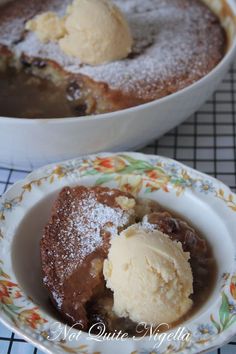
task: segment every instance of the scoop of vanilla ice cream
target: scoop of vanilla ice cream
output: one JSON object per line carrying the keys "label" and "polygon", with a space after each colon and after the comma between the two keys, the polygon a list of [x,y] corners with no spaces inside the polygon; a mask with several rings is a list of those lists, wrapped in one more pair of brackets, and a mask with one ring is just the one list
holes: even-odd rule
{"label": "scoop of vanilla ice cream", "polygon": [[168,236],[159,231],[148,231],[144,229],[138,224],[136,224],[123,231],[120,235],[112,239],[108,257],[104,262],[103,271],[106,282],[106,286],[112,290],[114,294],[114,303],[113,310],[120,317],[128,317],[135,322],[144,322],[150,325],[157,325],[163,323],[172,323],[176,321],[186,313],[192,307],[192,301],[189,297],[193,292],[193,278],[191,268],[189,262],[189,253],[184,252],[181,244],[171,240]]}
{"label": "scoop of vanilla ice cream", "polygon": [[38,37],[42,42],[55,41],[63,37],[66,33],[64,25],[64,20],[63,18],[59,18],[54,12],[45,12],[28,21],[27,21],[25,26],[26,30],[34,31]]}
{"label": "scoop of vanilla ice cream", "polygon": [[62,50],[68,55],[77,57],[84,63],[92,65],[96,65],[124,58],[130,53],[132,45],[132,38],[127,21],[126,20],[118,7],[108,0],[74,0],[71,6],[68,7],[67,11],[67,15],[65,19],[65,27],[68,34],[58,41]]}
{"label": "scoop of vanilla ice cream", "polygon": [[43,42],[53,41],[58,42],[63,52],[70,56],[77,57],[83,64],[97,65],[116,60],[125,58],[131,51],[133,41],[128,24],[124,16],[117,6],[113,4],[110,0],[74,0],[72,4],[67,7],[66,15],[61,18],[52,12],[45,12],[28,21],[25,26],[26,30],[34,31],[38,37]]}

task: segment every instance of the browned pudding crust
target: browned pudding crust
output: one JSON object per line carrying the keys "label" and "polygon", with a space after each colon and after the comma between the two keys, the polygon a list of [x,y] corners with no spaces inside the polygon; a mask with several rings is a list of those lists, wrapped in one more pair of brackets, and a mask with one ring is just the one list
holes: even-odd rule
{"label": "browned pudding crust", "polygon": [[[166,234],[173,240],[181,242],[185,252],[189,252],[191,256],[190,261],[191,267],[193,272],[193,276],[194,282],[193,281],[194,294],[198,291],[202,291],[204,289],[205,285],[209,280],[210,263],[214,261],[210,250],[205,240],[197,234],[197,232],[184,221],[178,218],[174,218],[169,212],[164,211],[160,212],[156,212],[149,214],[147,219],[150,224],[154,226],[154,229],[157,229]],[[213,279],[214,277],[212,273]]]}
{"label": "browned pudding crust", "polygon": [[104,283],[102,273],[103,261],[107,254],[108,246],[111,235],[127,227],[130,223],[134,221],[134,210],[124,211],[117,203],[116,198],[122,196],[133,198],[127,194],[120,191],[101,187],[96,187],[88,188],[80,186],[80,187],[71,188],[67,187],[62,190],[54,204],[51,218],[45,229],[41,242],[41,254],[44,283],[48,289],[52,302],[70,324],[80,324],[85,331],[88,325],[88,319],[86,309],[87,303],[103,290]]}
{"label": "browned pudding crust", "polygon": [[[144,228],[157,229],[169,235],[171,239],[181,242],[184,250],[190,252],[194,282],[193,309],[186,315],[187,319],[208,297],[215,278],[216,266],[211,250],[205,239],[199,236],[197,232],[184,221],[172,215],[155,202],[151,201],[136,200],[130,195],[119,190],[100,187],[84,187],[80,186],[73,188],[66,187],[62,190],[54,204],[50,220],[45,229],[41,242],[41,254],[43,274],[43,281],[49,292],[50,297],[54,305],[68,323],[72,325],[76,324],[86,331],[93,326],[93,332],[96,332],[96,323],[103,323],[108,333],[112,333],[118,330],[137,336],[136,325],[128,319],[117,317],[113,311],[113,296],[111,291],[106,288],[102,272],[103,262],[107,255],[111,236],[116,237],[120,231],[137,222],[141,222]],[[133,200],[133,204],[127,208],[120,201],[119,197],[125,197]]]}
{"label": "browned pudding crust", "polygon": [[2,57],[0,64],[15,65],[24,69],[31,74],[52,80],[55,84],[64,87],[69,101],[73,101],[78,109],[71,112],[73,116],[114,111],[151,101],[178,91],[203,77],[216,66],[225,54],[227,42],[226,34],[220,23],[219,19],[200,0],[114,0],[127,17],[134,39],[134,46],[131,55],[123,60],[94,67],[82,64],[79,60],[66,56],[55,43],[41,44],[34,33],[27,33],[24,29],[25,21],[44,11],[54,11],[62,15],[70,1],[52,0],[24,0],[14,1],[2,7],[0,13],[0,45]]}

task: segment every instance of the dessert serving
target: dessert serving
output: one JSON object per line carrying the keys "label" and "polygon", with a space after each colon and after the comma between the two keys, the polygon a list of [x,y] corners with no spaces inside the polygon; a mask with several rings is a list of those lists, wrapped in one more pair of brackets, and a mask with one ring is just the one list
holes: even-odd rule
{"label": "dessert serving", "polygon": [[33,0],[12,1],[1,6],[0,19],[0,80],[0,115],[10,117],[37,118],[76,117],[115,111],[152,101],[183,89],[208,74],[221,60],[226,52],[228,41],[226,32],[217,16],[203,2],[196,0],[149,0],[144,2],[140,0],[116,0],[113,5],[109,0],[77,0],[71,1],[47,0],[40,2]]}
{"label": "dessert serving", "polygon": [[[52,302],[67,323],[85,331],[97,332],[102,324],[108,333],[119,331],[132,335],[141,335],[147,331],[147,326],[160,326],[164,324],[175,326],[188,318],[207,301],[216,279],[216,263],[207,241],[183,220],[162,208],[158,203],[142,199],[135,199],[132,195],[118,190],[101,187],[87,187],[80,186],[72,188],[66,187],[60,193],[53,206],[51,218],[45,229],[41,242],[41,254],[44,283],[49,292]],[[163,325],[163,330],[168,329]]]}
{"label": "dessert serving", "polygon": [[[80,353],[123,354],[157,352],[161,354],[195,354],[216,348],[229,341],[235,335],[236,323],[236,257],[235,227],[236,196],[221,182],[170,159],[161,157],[134,153],[117,154],[99,154],[42,167],[32,173],[9,189],[0,199],[0,321],[43,351],[52,354]],[[145,327],[139,321],[145,322]]]}

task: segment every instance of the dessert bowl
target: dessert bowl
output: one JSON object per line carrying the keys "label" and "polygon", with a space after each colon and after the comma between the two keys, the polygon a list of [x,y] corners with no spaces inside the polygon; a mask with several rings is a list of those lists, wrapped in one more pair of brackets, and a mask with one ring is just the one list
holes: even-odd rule
{"label": "dessert bowl", "polygon": [[84,117],[52,119],[29,119],[0,117],[0,162],[2,166],[30,169],[44,164],[71,158],[80,154],[87,154],[107,150],[111,151],[128,150],[142,146],[152,139],[160,136],[181,122],[199,108],[204,101],[211,95],[228,70],[230,64],[234,57],[236,46],[235,30],[236,26],[235,18],[236,10],[236,3],[232,0],[204,0],[218,15],[229,36],[229,47],[222,61],[207,75],[193,84],[173,94],[146,104],[115,112]]}
{"label": "dessert bowl", "polygon": [[[172,160],[163,157],[133,153],[102,153],[43,167],[30,174],[26,179],[15,184],[0,200],[0,320],[11,329],[47,353],[115,353],[157,353],[161,354],[180,353],[199,353],[218,347],[229,341],[236,331],[236,242],[235,238],[236,218],[236,196],[221,182]],[[211,295],[191,318],[165,333],[142,337],[128,338],[114,337],[94,336],[67,326],[62,322],[48,301],[48,295],[42,284],[39,243],[45,225],[49,218],[51,206],[58,192],[65,186],[74,186],[79,184],[87,186],[98,185],[113,187],[129,192],[138,197],[148,198],[158,202],[167,209],[172,209],[189,221],[203,234],[210,244],[217,263],[217,277]]]}

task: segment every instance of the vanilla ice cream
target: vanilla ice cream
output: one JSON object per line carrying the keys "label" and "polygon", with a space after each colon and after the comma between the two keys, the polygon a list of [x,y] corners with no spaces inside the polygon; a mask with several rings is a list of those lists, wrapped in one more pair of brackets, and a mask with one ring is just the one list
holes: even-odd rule
{"label": "vanilla ice cream", "polygon": [[189,262],[189,253],[184,252],[180,243],[171,240],[168,236],[157,230],[150,231],[143,229],[138,223],[123,231],[120,236],[114,237],[111,241],[111,245],[108,256],[108,259],[104,261],[103,271],[107,287],[113,291],[114,295],[114,305],[113,310],[120,317],[128,317],[135,322],[144,322],[150,325],[157,325],[163,323],[173,323],[182,317],[192,307],[192,301],[189,297],[193,292],[193,280],[191,268]]}
{"label": "vanilla ice cream", "polygon": [[82,63],[93,65],[97,65],[125,58],[131,52],[132,42],[132,36],[127,22],[120,9],[109,0],[74,0],[72,4],[68,6],[65,16],[61,19],[52,13],[44,13],[26,23],[26,29],[35,31],[38,37],[43,41],[48,41],[52,40],[57,41],[63,52],[69,55],[80,59]]}
{"label": "vanilla ice cream", "polygon": [[30,31],[34,31],[38,37],[42,42],[54,41],[58,40],[63,37],[66,33],[64,25],[64,20],[63,18],[59,18],[55,13],[51,12],[45,12],[26,22],[25,28]]}

